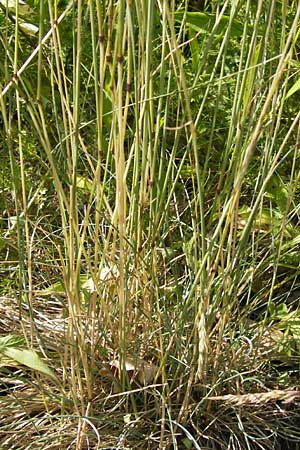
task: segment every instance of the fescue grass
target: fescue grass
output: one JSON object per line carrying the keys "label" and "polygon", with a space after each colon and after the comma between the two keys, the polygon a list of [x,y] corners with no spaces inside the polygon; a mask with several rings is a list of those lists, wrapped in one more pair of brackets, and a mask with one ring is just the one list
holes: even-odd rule
{"label": "fescue grass", "polygon": [[[0,312],[1,330],[0,449],[297,449],[299,445],[299,255],[299,176],[298,35],[300,8],[297,2],[275,1],[128,1],[50,2],[30,3],[34,13],[24,14],[20,7],[14,12],[1,7],[0,42],[3,58],[0,63],[1,153],[1,191],[2,216],[0,232],[1,272]],[[29,24],[38,27],[38,34],[28,36]]]}

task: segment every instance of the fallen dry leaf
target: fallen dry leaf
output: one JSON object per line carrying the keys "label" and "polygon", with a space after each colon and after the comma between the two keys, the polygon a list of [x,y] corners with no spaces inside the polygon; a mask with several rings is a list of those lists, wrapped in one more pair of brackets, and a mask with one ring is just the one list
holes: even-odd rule
{"label": "fallen dry leaf", "polygon": [[[158,368],[155,364],[149,363],[147,361],[137,358],[136,359],[130,358],[125,358],[125,369],[127,373],[130,383],[137,383],[143,386],[146,386],[152,383],[158,371]],[[113,360],[108,364],[108,368],[103,368],[100,372],[100,374],[106,376],[110,376],[113,378],[119,378],[119,374],[121,373],[122,369],[120,366],[120,360]]]}

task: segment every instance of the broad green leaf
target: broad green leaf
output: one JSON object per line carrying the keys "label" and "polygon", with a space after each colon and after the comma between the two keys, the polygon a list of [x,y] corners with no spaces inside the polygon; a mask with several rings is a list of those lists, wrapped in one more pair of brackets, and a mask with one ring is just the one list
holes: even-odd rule
{"label": "broad green leaf", "polygon": [[77,188],[87,193],[91,192],[93,184],[91,180],[89,178],[82,176],[77,176],[76,182]]}
{"label": "broad green leaf", "polygon": [[189,32],[190,48],[191,49],[192,63],[194,71],[197,71],[198,65],[199,67],[200,52],[200,48],[199,43],[197,39],[195,39],[196,33],[190,26]]}
{"label": "broad green leaf", "polygon": [[[57,281],[46,288],[40,291],[39,290],[39,295],[46,295],[57,294],[64,295],[66,294],[66,290],[63,281]],[[81,288],[85,283],[86,283],[89,278],[87,274],[81,274],[79,277],[79,284]]]}
{"label": "broad green leaf", "polygon": [[47,287],[47,288],[40,291],[39,290],[39,295],[59,294],[65,294],[65,289],[64,285],[62,281],[58,281]]}
{"label": "broad green leaf", "polygon": [[24,345],[25,341],[23,337],[22,336],[14,335],[6,335],[8,336],[4,336],[0,337],[0,351],[7,348],[8,347],[17,347],[21,345]]}
{"label": "broad green leaf", "polygon": [[270,197],[274,200],[278,207],[281,212],[284,213],[286,209],[289,198],[289,195],[287,190],[284,184],[281,180],[277,175],[273,175],[270,179],[271,180],[267,183],[266,190]]}
{"label": "broad green leaf", "polygon": [[[185,14],[182,12],[176,12],[175,15],[175,21],[181,23],[185,17],[185,23],[196,32],[213,30],[212,29],[216,21],[216,15],[199,12],[186,12]],[[230,23],[230,17],[223,15],[215,31],[215,35],[219,35],[225,32],[228,27]],[[231,35],[237,37],[241,37],[243,32],[243,25],[237,20],[233,20],[231,23]]]}
{"label": "broad green leaf", "polygon": [[[283,213],[279,210],[274,209],[271,213],[270,209],[263,208],[254,220],[253,223],[257,231],[268,231],[272,229],[274,232],[278,232],[282,225]],[[251,212],[251,208],[245,205],[243,205],[239,210],[240,226],[245,226],[250,216]],[[295,235],[295,228],[287,224],[284,230],[284,236],[290,238]]]}
{"label": "broad green leaf", "polygon": [[261,42],[259,42],[256,47],[251,58],[250,67],[247,72],[243,97],[243,101],[244,107],[243,106],[244,113],[244,117],[246,117],[250,111],[253,95],[254,95],[256,79],[257,69],[257,65],[259,61],[259,57],[261,52]]}
{"label": "broad green leaf", "polygon": [[182,443],[187,450],[188,450],[192,449],[193,445],[193,443],[190,439],[186,438],[183,438],[182,441]]}
{"label": "broad green leaf", "polygon": [[273,302],[270,302],[269,307],[270,314],[271,318],[276,319],[285,319],[288,315],[289,314],[287,306],[285,303],[281,303],[277,305]]}
{"label": "broad green leaf", "polygon": [[289,328],[294,338],[295,339],[300,340],[300,318],[296,318],[288,321]]}
{"label": "broad green leaf", "polygon": [[24,365],[29,368],[36,371],[41,373],[49,377],[58,382],[57,378],[53,371],[47,366],[37,354],[34,350],[22,349],[12,347],[8,347],[0,350],[3,355],[15,361],[20,364]]}
{"label": "broad green leaf", "polygon": [[[34,14],[34,12],[28,4],[27,4],[22,0],[18,0],[18,10],[19,14],[23,16],[27,15]],[[0,0],[0,4],[2,5],[2,9],[6,9],[7,8],[9,12],[15,13],[16,11],[16,4],[17,4],[16,0]]]}
{"label": "broad green leaf", "polygon": [[19,23],[19,27],[26,35],[30,36],[34,36],[39,32],[39,28],[35,25],[30,23],[23,22],[21,22]]}
{"label": "broad green leaf", "polygon": [[284,98],[284,100],[286,100],[295,93],[300,90],[300,79],[298,79],[295,83],[289,90]]}

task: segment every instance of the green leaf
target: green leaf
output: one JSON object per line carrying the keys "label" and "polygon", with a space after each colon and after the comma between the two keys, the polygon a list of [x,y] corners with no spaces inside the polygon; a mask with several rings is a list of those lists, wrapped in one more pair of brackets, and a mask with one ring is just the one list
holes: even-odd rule
{"label": "green leaf", "polygon": [[0,349],[1,353],[5,356],[31,369],[41,373],[49,377],[58,382],[57,378],[53,371],[47,366],[37,354],[34,350],[23,349],[19,349],[12,347],[5,347],[7,348]]}
{"label": "green leaf", "polygon": [[254,52],[251,58],[250,68],[247,72],[243,97],[244,111],[245,109],[244,116],[248,114],[251,108],[252,100],[254,93],[256,80],[257,68],[257,64],[259,63],[259,59],[261,51],[261,42],[259,42],[256,47]]}
{"label": "green leaf", "polygon": [[299,78],[291,88],[290,88],[285,97],[284,100],[286,100],[295,93],[300,90],[300,80]]}
{"label": "green leaf", "polygon": [[199,43],[197,39],[195,39],[196,33],[191,27],[188,34],[189,34],[190,45],[192,60],[192,65],[195,72],[196,72],[198,67],[199,67],[200,51],[200,47]]}
{"label": "green leaf", "polygon": [[[193,29],[195,32],[206,31],[211,31],[216,21],[216,15],[199,12],[186,12],[185,14],[182,12],[176,12],[175,15],[175,21],[181,23],[185,17],[186,25]],[[217,35],[224,34],[229,25],[231,20],[229,16],[223,15],[220,20],[218,25],[214,33]],[[233,20],[231,23],[231,28],[230,32],[231,36],[241,37],[243,33],[243,25],[237,20]],[[250,26],[249,29],[250,32]]]}
{"label": "green leaf", "polygon": [[287,190],[284,184],[281,180],[277,175],[273,175],[268,182],[266,187],[266,191],[269,195],[272,200],[276,203],[281,213],[284,213],[286,209],[289,198],[289,195]]}
{"label": "green leaf", "polygon": [[[27,4],[22,0],[18,0],[18,11],[21,16],[30,15],[34,14],[34,12],[28,4]],[[16,4],[17,4],[16,0],[0,0],[0,4],[2,5],[2,9],[7,8],[9,12],[15,13],[16,11]]]}
{"label": "green leaf", "polygon": [[4,336],[0,337],[0,351],[7,348],[8,347],[17,347],[23,345],[24,345],[25,341],[23,337],[22,336],[14,335],[6,335],[8,336]]}
{"label": "green leaf", "polygon": [[[64,295],[66,294],[66,290],[63,281],[57,281],[46,288],[40,291],[39,290],[39,295],[51,295],[55,294]],[[80,274],[79,278],[79,282],[80,288],[89,278],[87,274]]]}
{"label": "green leaf", "polygon": [[188,450],[192,449],[193,445],[193,442],[187,438],[183,438],[182,441],[182,443],[187,450]]}
{"label": "green leaf", "polygon": [[29,36],[35,36],[39,32],[39,28],[35,25],[31,23],[24,22],[20,22],[19,24],[19,28],[26,34]]}
{"label": "green leaf", "polygon": [[52,284],[46,288],[40,291],[39,290],[39,295],[59,294],[66,294],[64,285],[62,281],[59,281]]}
{"label": "green leaf", "polygon": [[93,184],[91,180],[89,178],[82,176],[77,176],[76,182],[77,188],[81,190],[86,193],[87,193],[91,192]]}
{"label": "green leaf", "polygon": [[288,311],[287,305],[285,303],[275,304],[274,302],[270,302],[269,306],[269,310],[271,318],[274,319],[283,319],[287,318],[289,312]]}
{"label": "green leaf", "polygon": [[300,318],[295,317],[288,320],[287,324],[288,326],[288,328],[294,339],[296,339],[298,342],[300,339]]}

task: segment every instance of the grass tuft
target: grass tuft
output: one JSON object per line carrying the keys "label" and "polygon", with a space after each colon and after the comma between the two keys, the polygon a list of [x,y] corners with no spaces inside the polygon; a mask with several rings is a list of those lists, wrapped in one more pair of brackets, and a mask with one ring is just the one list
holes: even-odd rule
{"label": "grass tuft", "polygon": [[300,6],[297,2],[261,1],[136,1],[42,2],[39,9],[35,2],[28,0],[28,9],[20,3],[13,14],[7,3],[0,5],[0,47],[4,56],[0,64],[0,200],[2,215],[0,222],[0,449],[215,449],[297,449],[299,445],[299,235],[299,182],[298,29]]}

